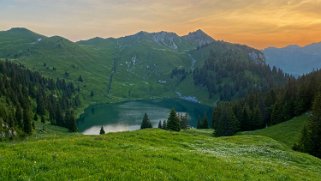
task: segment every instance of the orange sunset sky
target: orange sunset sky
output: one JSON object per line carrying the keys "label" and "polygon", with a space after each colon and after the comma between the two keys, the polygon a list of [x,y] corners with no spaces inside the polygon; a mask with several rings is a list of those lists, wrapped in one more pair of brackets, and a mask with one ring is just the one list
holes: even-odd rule
{"label": "orange sunset sky", "polygon": [[208,0],[117,0],[0,0],[0,30],[6,30],[12,27],[25,27],[34,31],[48,36],[57,35],[63,36],[74,41],[96,37],[119,37],[132,34],[142,30],[150,32],[161,31],[169,31],[178,33],[180,35],[186,34],[191,31],[202,29],[215,39],[238,43],[246,44],[260,49],[271,46],[281,47],[290,44],[306,45],[307,44],[321,41],[321,0]]}

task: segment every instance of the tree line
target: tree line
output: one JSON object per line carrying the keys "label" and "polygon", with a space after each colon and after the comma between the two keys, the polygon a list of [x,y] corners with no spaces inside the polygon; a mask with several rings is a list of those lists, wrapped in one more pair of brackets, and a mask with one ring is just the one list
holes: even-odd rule
{"label": "tree line", "polygon": [[[176,131],[180,131],[181,129],[185,129],[189,128],[188,115],[186,114],[179,114],[174,110],[176,109],[172,109],[169,114],[169,115],[168,119],[163,121],[159,121],[158,126],[158,128],[167,130]],[[152,124],[147,114],[148,113],[145,113],[141,124],[141,129],[152,128]]]}
{"label": "tree line", "polygon": [[[187,114],[180,114],[176,113],[175,109],[172,109],[170,112],[168,119],[163,121],[159,121],[158,126],[159,130],[160,129],[175,131],[179,131],[182,129],[189,129],[188,116]],[[149,117],[147,113],[145,113],[142,120],[140,128],[143,129],[153,128],[152,124]],[[105,134],[105,131],[103,126],[102,125],[99,134],[101,135]]]}
{"label": "tree line", "polygon": [[55,80],[42,77],[38,72],[32,72],[23,66],[7,61],[0,61],[0,139],[12,138],[16,136],[31,135],[34,127],[34,121],[38,120],[44,122],[48,119],[52,124],[68,128],[71,131],[76,131],[77,129],[75,114],[73,110],[80,105],[80,99],[77,93],[80,89],[76,89],[72,83],[68,83],[62,79],[57,79]]}
{"label": "tree line", "polygon": [[303,128],[301,141],[295,145],[295,149],[308,152],[319,157],[321,156],[321,92],[321,71],[319,70],[303,76],[297,79],[292,78],[288,78],[287,83],[283,86],[279,88],[274,88],[268,91],[253,92],[244,98],[235,101],[221,102],[216,107],[213,112],[213,124],[215,131],[215,135],[219,136],[232,135],[239,131],[245,131],[258,129],[283,122],[302,114],[312,110],[308,125]]}
{"label": "tree line", "polygon": [[296,150],[306,152],[311,154],[317,157],[321,158],[321,92],[320,92],[315,96],[312,107],[312,111],[308,122],[303,129],[301,137],[298,143],[293,146],[293,149]]}

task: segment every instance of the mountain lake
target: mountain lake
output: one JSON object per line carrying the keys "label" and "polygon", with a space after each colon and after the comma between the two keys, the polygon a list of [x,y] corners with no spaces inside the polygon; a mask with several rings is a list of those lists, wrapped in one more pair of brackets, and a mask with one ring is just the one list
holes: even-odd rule
{"label": "mountain lake", "polygon": [[116,103],[104,104],[100,104],[89,106],[80,117],[78,121],[78,127],[80,132],[86,135],[98,135],[102,125],[106,132],[112,132],[129,131],[136,130],[140,129],[140,125],[142,121],[144,114],[147,113],[151,122],[152,122],[153,128],[157,128],[159,121],[167,120],[171,109],[173,108],[180,114],[188,114],[189,125],[192,127],[196,127],[198,118],[203,118],[205,114],[208,119],[209,124],[211,124],[211,117],[212,107],[205,105],[181,99],[155,99],[151,100],[142,100],[128,101]]}

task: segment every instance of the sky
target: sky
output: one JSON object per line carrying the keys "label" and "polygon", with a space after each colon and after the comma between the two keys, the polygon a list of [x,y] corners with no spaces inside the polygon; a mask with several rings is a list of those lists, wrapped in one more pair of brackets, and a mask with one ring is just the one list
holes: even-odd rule
{"label": "sky", "polygon": [[321,42],[321,0],[160,0],[41,0],[0,0],[0,30],[6,30],[12,27],[25,27],[35,32],[49,36],[58,35],[74,41],[98,37],[120,37],[142,31],[154,32],[163,31],[177,32],[180,36],[199,29],[203,30],[215,39],[244,44],[260,49],[273,46],[278,47],[282,47],[291,44],[305,45],[315,42]]}

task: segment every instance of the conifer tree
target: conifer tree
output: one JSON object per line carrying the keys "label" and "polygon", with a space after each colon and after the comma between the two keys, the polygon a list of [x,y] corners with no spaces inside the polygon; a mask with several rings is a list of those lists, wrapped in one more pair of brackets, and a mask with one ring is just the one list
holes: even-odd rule
{"label": "conifer tree", "polygon": [[208,129],[209,128],[208,124],[208,120],[206,115],[204,115],[202,123],[202,129]]}
{"label": "conifer tree", "polygon": [[34,115],[34,118],[32,118],[36,121],[38,121],[38,116],[36,112]]}
{"label": "conifer tree", "polygon": [[197,121],[197,126],[196,127],[197,129],[201,129],[202,125],[200,117]]}
{"label": "conifer tree", "polygon": [[81,75],[78,77],[78,81],[80,82],[83,82],[83,79]]}
{"label": "conifer tree", "polygon": [[182,113],[179,117],[180,121],[180,128],[183,129],[187,129],[189,127],[188,123],[189,125],[188,120],[188,116],[185,112],[184,116]]}
{"label": "conifer tree", "polygon": [[44,116],[41,116],[41,121],[44,125],[45,121],[45,120]]}
{"label": "conifer tree", "polygon": [[321,158],[321,107],[321,93],[319,93],[315,98],[313,102],[312,111],[312,115],[310,118],[308,125],[305,126],[302,133],[301,139],[298,145],[295,145],[294,148],[300,150],[304,152],[307,152],[317,157]]}
{"label": "conifer tree", "polygon": [[162,129],[162,121],[159,121],[158,126],[159,129]]}
{"label": "conifer tree", "polygon": [[148,117],[147,113],[145,113],[141,124],[141,129],[152,128],[152,125]]}
{"label": "conifer tree", "polygon": [[166,131],[167,127],[167,122],[168,121],[164,120],[162,125],[162,129],[165,129]]}
{"label": "conifer tree", "polygon": [[77,127],[76,119],[74,113],[71,111],[67,111],[65,118],[66,120],[69,124],[69,131],[72,132],[77,132],[78,128]]}
{"label": "conifer tree", "polygon": [[250,118],[250,121],[248,126],[248,130],[253,130],[261,128],[265,127],[264,126],[264,122],[262,114],[259,108],[257,106],[253,109],[252,114]]}
{"label": "conifer tree", "polygon": [[32,132],[32,121],[30,113],[31,112],[27,109],[26,108],[23,112],[23,129],[26,134],[31,134]]}
{"label": "conifer tree", "polygon": [[223,102],[225,103],[220,103],[215,109],[213,117],[214,121],[214,126],[215,132],[213,133],[217,136],[225,136],[232,135],[238,131],[240,127],[239,123],[240,124],[235,115],[232,108],[232,105],[229,103]]}
{"label": "conifer tree", "polygon": [[102,135],[105,134],[105,131],[103,126],[101,126],[100,133],[98,134]]}
{"label": "conifer tree", "polygon": [[1,134],[0,138],[0,142],[2,140],[2,136],[4,132],[3,125],[3,119],[4,118],[0,117],[0,136]]}
{"label": "conifer tree", "polygon": [[313,104],[312,110],[311,127],[312,127],[311,134],[313,146],[312,145],[312,150],[311,154],[321,158],[321,93],[319,93],[315,98]]}
{"label": "conifer tree", "polygon": [[23,126],[23,112],[20,106],[17,106],[16,111],[16,116],[15,114],[16,120],[17,122],[19,127],[22,128]]}
{"label": "conifer tree", "polygon": [[169,117],[167,121],[167,129],[169,130],[176,131],[180,131],[180,124],[179,119],[176,113],[175,109],[172,109],[170,113]]}
{"label": "conifer tree", "polygon": [[204,115],[203,118],[199,118],[197,122],[197,129],[208,129],[209,125],[208,127],[208,121],[206,115]]}
{"label": "conifer tree", "polygon": [[248,106],[244,106],[243,110],[241,112],[241,116],[240,114],[239,120],[241,125],[241,129],[244,130],[249,130],[250,128],[249,123],[250,121],[249,110]]}

